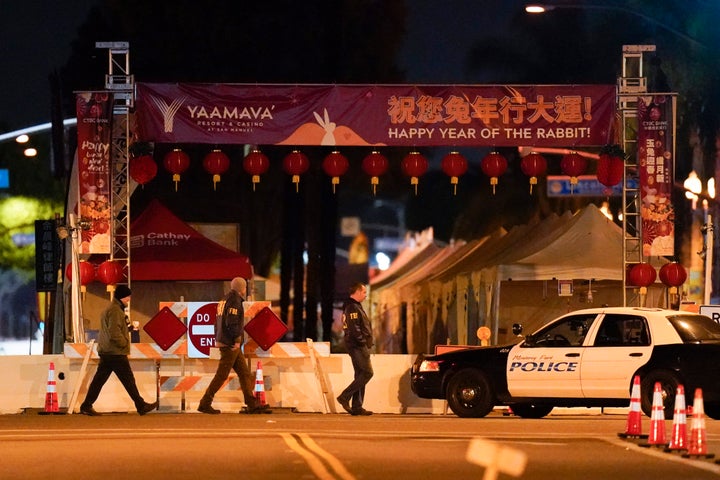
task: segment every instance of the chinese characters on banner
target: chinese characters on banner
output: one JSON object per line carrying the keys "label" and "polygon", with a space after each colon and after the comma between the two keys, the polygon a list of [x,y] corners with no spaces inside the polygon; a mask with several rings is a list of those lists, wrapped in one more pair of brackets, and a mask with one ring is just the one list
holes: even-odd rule
{"label": "chinese characters on banner", "polygon": [[640,171],[640,186],[643,250],[643,256],[674,256],[674,208],[672,202],[674,152],[673,125],[674,119],[675,97],[667,95],[658,95],[651,97],[640,97],[638,103],[638,155]]}
{"label": "chinese characters on banner", "polygon": [[56,291],[58,279],[59,259],[59,241],[56,231],[57,224],[55,220],[35,220],[35,243],[36,247],[35,262],[36,291],[41,292]]}
{"label": "chinese characters on banner", "polygon": [[515,146],[520,145],[565,147],[606,145],[611,138],[616,99],[614,85],[553,85],[531,86],[499,85],[323,85],[300,86],[280,85],[155,84],[138,83],[136,107],[138,122],[138,140],[171,143],[224,143],[277,145],[380,146]]}
{"label": "chinese characters on banner", "polygon": [[113,96],[107,92],[83,92],[76,95],[76,112],[77,116],[79,193],[78,206],[79,221],[90,227],[82,230],[80,253],[110,253],[110,227],[111,223],[110,176],[111,123],[113,112]]}

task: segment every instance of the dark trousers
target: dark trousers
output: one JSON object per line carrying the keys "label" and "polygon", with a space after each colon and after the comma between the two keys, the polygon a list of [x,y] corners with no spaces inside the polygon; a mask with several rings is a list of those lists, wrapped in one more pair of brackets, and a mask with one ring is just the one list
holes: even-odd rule
{"label": "dark trousers", "polygon": [[227,380],[231,370],[236,372],[243,394],[245,403],[250,409],[254,408],[257,404],[254,394],[254,385],[253,378],[245,357],[240,348],[234,349],[230,347],[219,347],[220,353],[220,358],[216,373],[206,390],[200,401],[200,406],[210,406],[216,393],[221,389]]}
{"label": "dark trousers", "polygon": [[95,374],[89,386],[87,395],[83,403],[86,407],[91,407],[98,397],[102,388],[112,373],[114,372],[133,401],[137,409],[141,408],[145,403],[137,388],[134,376],[127,355],[99,355],[100,360]]}
{"label": "dark trousers", "polygon": [[374,373],[372,367],[370,359],[370,349],[365,346],[349,346],[347,349],[350,356],[354,370],[354,379],[341,394],[341,397],[352,400],[351,404],[352,410],[358,410],[362,408],[365,394],[365,386],[372,377]]}

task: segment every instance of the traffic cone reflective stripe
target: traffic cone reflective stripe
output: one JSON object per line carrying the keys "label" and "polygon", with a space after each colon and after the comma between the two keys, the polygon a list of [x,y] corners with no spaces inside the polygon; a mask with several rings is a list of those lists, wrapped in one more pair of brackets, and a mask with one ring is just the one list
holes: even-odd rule
{"label": "traffic cone reflective stripe", "polygon": [[676,393],[673,420],[673,426],[672,435],[667,450],[687,450],[687,413],[686,409],[684,387],[682,384],[677,387]]}
{"label": "traffic cone reflective stripe", "polygon": [[633,386],[631,390],[631,396],[630,407],[627,419],[625,434],[620,434],[620,436],[629,437],[640,437],[642,434],[641,411],[640,398],[640,377],[636,375],[633,381]]}
{"label": "traffic cone reflective stripe", "polygon": [[256,377],[255,383],[254,394],[258,407],[266,404],[264,384],[264,380],[262,368],[262,362],[258,360],[257,364]]}
{"label": "traffic cone reflective stripe", "polygon": [[662,387],[660,382],[656,382],[654,386],[653,400],[651,414],[651,421],[650,432],[648,440],[648,445],[666,445],[666,436],[665,427],[664,408],[662,396]]}
{"label": "traffic cone reflective stripe", "polygon": [[54,362],[50,362],[49,367],[47,383],[46,397],[45,402],[45,412],[59,412],[58,398],[57,396],[55,376],[55,369]]}
{"label": "traffic cone reflective stripe", "polygon": [[693,414],[691,424],[691,430],[688,445],[687,456],[707,456],[707,442],[702,391],[699,387],[695,391],[693,406]]}

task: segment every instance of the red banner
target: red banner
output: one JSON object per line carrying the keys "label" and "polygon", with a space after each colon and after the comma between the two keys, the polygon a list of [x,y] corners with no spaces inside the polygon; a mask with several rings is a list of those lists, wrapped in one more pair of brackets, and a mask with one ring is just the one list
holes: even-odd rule
{"label": "red banner", "polygon": [[404,146],[597,146],[609,143],[616,102],[614,85],[480,86],[405,85],[313,85],[309,86],[214,84],[156,84],[138,83],[136,104],[139,140],[167,143],[197,143],[271,145]]}
{"label": "red banner", "polygon": [[77,130],[78,138],[78,187],[79,195],[78,204],[80,221],[83,225],[82,234],[81,253],[110,253],[111,197],[110,161],[112,132],[111,123],[113,112],[113,96],[107,92],[83,92],[76,95]]}
{"label": "red banner", "polygon": [[675,97],[666,95],[658,95],[653,97],[640,97],[638,101],[638,158],[640,170],[640,186],[643,251],[643,256],[674,256],[674,208],[672,202],[672,195],[674,176],[674,121]]}

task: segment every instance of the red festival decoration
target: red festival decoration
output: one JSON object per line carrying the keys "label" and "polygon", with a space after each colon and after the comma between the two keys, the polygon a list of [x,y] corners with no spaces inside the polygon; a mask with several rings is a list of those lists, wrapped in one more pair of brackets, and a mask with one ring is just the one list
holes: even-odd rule
{"label": "red festival decoration", "polygon": [[184,172],[189,168],[190,164],[189,156],[180,149],[177,148],[167,153],[164,158],[164,166],[166,170],[173,174],[173,180],[175,184],[175,190],[177,191],[182,172]]}
{"label": "red festival decoration", "polygon": [[497,152],[493,151],[484,157],[481,161],[481,169],[485,175],[491,177],[490,184],[492,185],[493,193],[495,195],[495,188],[498,183],[498,177],[502,175],[507,169],[508,164],[504,156]]}
{"label": "red festival decoration", "polygon": [[405,156],[401,163],[401,167],[405,175],[411,177],[411,183],[415,188],[415,193],[417,196],[417,188],[419,181],[419,177],[425,174],[428,169],[428,160],[420,153],[416,151],[412,151]]}
{"label": "red festival decoration", "polygon": [[669,288],[669,293],[673,295],[678,293],[678,287],[682,285],[687,279],[687,271],[679,262],[672,262],[662,266],[659,271],[659,278],[661,282]]}
{"label": "red festival decoration", "polygon": [[308,170],[310,165],[308,157],[298,150],[294,150],[283,159],[283,167],[286,172],[292,176],[292,181],[296,187],[296,192],[299,192],[299,186],[300,176]]}
{"label": "red festival decoration", "polygon": [[129,173],[132,179],[142,186],[151,181],[157,174],[158,168],[151,154],[145,154],[130,158],[128,169]]}
{"label": "red festival decoration", "polygon": [[373,151],[362,160],[362,168],[367,174],[371,176],[371,182],[373,189],[373,195],[376,195],[376,188],[379,183],[379,177],[385,173],[388,167],[388,161],[386,157],[377,151]]}
{"label": "red festival decoration", "polygon": [[111,260],[106,260],[98,266],[96,278],[106,285],[106,289],[109,293],[115,290],[115,285],[121,282],[125,276],[123,272],[123,265],[117,261]]}
{"label": "red festival decoration", "polygon": [[468,163],[466,159],[459,152],[453,151],[444,156],[441,162],[441,167],[444,173],[450,177],[454,196],[456,193],[457,185],[459,181],[459,177],[463,175],[467,171]]}
{"label": "red festival decoration", "polygon": [[655,268],[651,265],[647,263],[639,263],[634,265],[633,265],[628,274],[628,278],[630,285],[640,287],[640,294],[644,296],[647,292],[647,287],[656,281],[657,274]]}
{"label": "red festival decoration", "polygon": [[[95,270],[94,266],[90,262],[84,261],[78,262],[78,267],[80,279],[81,291],[84,292],[86,291],[86,285],[92,282],[95,278]],[[73,272],[72,271],[72,263],[69,263],[66,268],[65,273],[68,280],[72,281]]]}
{"label": "red festival decoration", "polygon": [[599,155],[596,175],[598,182],[610,188],[616,185],[622,181],[624,173],[624,151],[617,145],[610,145],[602,148]]}
{"label": "red festival decoration", "polygon": [[573,191],[573,187],[578,184],[578,177],[586,171],[587,165],[587,160],[576,152],[571,152],[564,155],[561,161],[561,171],[566,175],[570,176],[571,190],[571,194]]}
{"label": "red festival decoration", "polygon": [[243,160],[243,169],[252,176],[253,191],[255,191],[256,184],[260,182],[260,175],[266,173],[269,168],[269,158],[258,149],[253,149]]}
{"label": "red festival decoration", "polygon": [[349,161],[344,155],[337,151],[333,151],[324,158],[322,166],[323,169],[328,176],[332,177],[332,183],[333,193],[335,193],[336,187],[340,181],[340,177],[346,173],[349,167]]}
{"label": "red festival decoration", "polygon": [[543,156],[535,152],[531,152],[530,154],[522,158],[520,167],[524,174],[530,177],[529,184],[530,182],[530,192],[532,195],[533,185],[538,184],[538,176],[545,174],[547,167],[547,161]]}
{"label": "red festival decoration", "polygon": [[213,175],[213,189],[216,190],[216,184],[220,181],[222,173],[223,174],[230,168],[230,159],[225,153],[218,149],[214,149],[206,155],[203,161],[203,166],[207,172]]}

